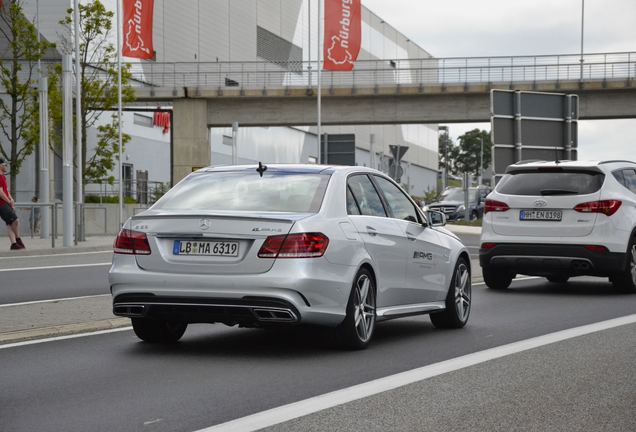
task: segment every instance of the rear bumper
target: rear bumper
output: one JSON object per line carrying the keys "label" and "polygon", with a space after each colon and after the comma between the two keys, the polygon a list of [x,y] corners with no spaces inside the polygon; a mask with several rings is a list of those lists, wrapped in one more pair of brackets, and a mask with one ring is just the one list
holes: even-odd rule
{"label": "rear bumper", "polygon": [[115,255],[109,274],[109,279],[115,315],[137,317],[141,316],[170,318],[187,322],[222,322],[248,325],[259,324],[309,324],[336,326],[342,322],[346,315],[346,307],[354,277],[357,271],[355,267],[332,264],[323,260],[320,265],[314,261],[303,266],[303,260],[277,260],[270,271],[260,274],[203,275],[179,274],[149,271],[139,268],[133,256]]}
{"label": "rear bumper", "polygon": [[502,243],[491,249],[480,249],[480,266],[498,269],[504,269],[510,272],[536,276],[547,276],[555,274],[573,276],[585,275],[596,276],[607,276],[625,270],[627,255],[623,253],[615,253],[607,252],[603,253],[591,252],[581,245],[551,244],[520,244]]}

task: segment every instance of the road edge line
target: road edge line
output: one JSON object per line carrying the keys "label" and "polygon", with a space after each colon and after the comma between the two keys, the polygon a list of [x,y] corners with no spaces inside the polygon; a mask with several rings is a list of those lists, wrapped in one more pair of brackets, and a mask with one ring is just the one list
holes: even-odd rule
{"label": "road edge line", "polygon": [[[63,325],[47,327],[29,330],[23,330],[0,335],[0,350],[56,341],[92,336],[101,335],[111,333],[127,331],[133,329],[130,325],[129,320],[124,318],[125,323],[117,319],[92,322],[89,324],[84,323]],[[50,335],[57,334],[58,336],[35,339],[44,335]],[[87,332],[85,331],[108,327],[107,329]]]}
{"label": "road edge line", "polygon": [[403,372],[296,402],[271,409],[196,431],[201,432],[252,432],[279,424],[354,401],[375,395],[437,376],[462,369],[482,363],[570,339],[622,326],[636,323],[636,314],[613,319],[564,330],[484,350],[408,371]]}

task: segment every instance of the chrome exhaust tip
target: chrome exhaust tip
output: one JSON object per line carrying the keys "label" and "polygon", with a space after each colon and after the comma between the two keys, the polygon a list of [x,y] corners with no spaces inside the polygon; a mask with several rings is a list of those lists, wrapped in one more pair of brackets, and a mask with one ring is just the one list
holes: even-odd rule
{"label": "chrome exhaust tip", "polygon": [[118,316],[129,317],[140,317],[144,316],[146,306],[142,305],[115,305],[113,308],[113,313]]}
{"label": "chrome exhaust tip", "polygon": [[286,322],[286,323],[299,321],[296,315],[293,311],[287,309],[277,309],[257,308],[253,308],[252,312],[258,321],[265,322]]}

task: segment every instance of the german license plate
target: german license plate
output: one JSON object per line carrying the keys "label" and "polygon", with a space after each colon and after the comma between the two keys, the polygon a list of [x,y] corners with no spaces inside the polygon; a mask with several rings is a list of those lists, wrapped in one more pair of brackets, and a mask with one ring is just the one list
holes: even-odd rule
{"label": "german license plate", "polygon": [[195,241],[175,240],[173,247],[173,255],[190,256],[217,256],[238,257],[239,251],[239,242],[235,241]]}
{"label": "german license plate", "polygon": [[562,210],[520,210],[520,221],[562,221]]}

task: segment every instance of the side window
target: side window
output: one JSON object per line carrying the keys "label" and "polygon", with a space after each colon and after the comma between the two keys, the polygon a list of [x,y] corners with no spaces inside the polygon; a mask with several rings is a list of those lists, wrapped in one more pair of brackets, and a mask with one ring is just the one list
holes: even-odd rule
{"label": "side window", "polygon": [[623,171],[624,183],[627,188],[631,191],[636,194],[636,170],[632,169],[625,169]]}
{"label": "side window", "polygon": [[347,211],[348,215],[359,215],[361,214],[357,204],[349,187],[347,185],[347,192],[346,190],[347,198]]}
{"label": "side window", "polygon": [[617,181],[623,185],[624,186],[626,186],[624,179],[623,172],[624,171],[618,170],[616,171],[614,171],[613,174]]}
{"label": "side window", "polygon": [[416,211],[413,204],[401,190],[394,184],[385,178],[378,176],[374,176],[374,179],[383,193],[393,216],[395,218],[417,223],[418,219]]}
{"label": "side window", "polygon": [[380,198],[377,193],[374,186],[366,175],[356,175],[349,178],[348,183],[350,189],[358,204],[361,215],[384,217],[387,216]]}

